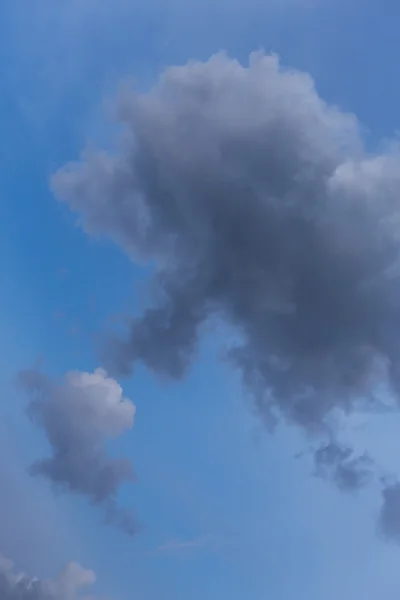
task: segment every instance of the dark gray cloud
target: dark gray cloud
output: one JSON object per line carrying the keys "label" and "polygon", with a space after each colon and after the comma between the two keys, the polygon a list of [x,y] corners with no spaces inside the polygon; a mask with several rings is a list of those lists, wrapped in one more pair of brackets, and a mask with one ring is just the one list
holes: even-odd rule
{"label": "dark gray cloud", "polygon": [[[400,297],[398,225],[399,219],[400,159],[395,151],[373,156],[365,151],[358,120],[321,100],[309,75],[280,67],[277,57],[254,54],[247,67],[220,54],[207,61],[169,68],[147,93],[122,93],[118,113],[126,130],[115,152],[85,155],[80,163],[65,166],[51,180],[56,196],[78,214],[82,225],[89,234],[112,237],[134,260],[146,261],[156,269],[157,297],[141,317],[133,321],[125,339],[113,343],[113,359],[120,372],[128,375],[138,359],[156,372],[174,378],[182,377],[195,355],[201,326],[210,316],[219,316],[236,329],[238,341],[230,355],[252,394],[256,411],[265,421],[280,419],[296,424],[312,435],[334,436],[335,416],[361,407],[374,410],[379,404],[376,385],[384,380],[398,399],[400,384]],[[358,487],[368,466],[355,462],[337,446],[334,454],[328,447],[316,455],[317,466],[325,466],[342,485]]]}
{"label": "dark gray cloud", "polygon": [[[96,579],[95,575],[92,571],[84,569],[82,566],[75,562],[69,563],[54,580],[43,580],[20,573],[15,571],[13,563],[0,555],[0,596],[1,600],[77,600],[86,598],[89,600],[89,595],[81,595],[86,589],[91,587]],[[92,593],[90,599],[94,600]]]}
{"label": "dark gray cloud", "polygon": [[44,430],[50,444],[52,452],[51,456],[33,463],[30,470],[32,474],[46,477],[57,487],[86,496],[93,504],[103,506],[107,521],[131,535],[135,529],[135,523],[130,513],[117,506],[116,497],[119,487],[125,482],[133,481],[132,465],[128,460],[111,458],[107,454],[106,444],[108,440],[116,438],[133,426],[135,407],[131,401],[123,397],[122,387],[113,379],[108,377],[105,371],[98,369],[92,373],[78,372],[68,372],[61,381],[55,382],[37,370],[22,371],[19,375],[18,381],[29,397],[28,412],[33,421]]}
{"label": "dark gray cloud", "polygon": [[314,453],[315,465],[315,472],[317,476],[330,477],[342,491],[353,491],[362,487],[371,480],[373,468],[373,463],[369,457],[365,454],[357,456],[351,448],[343,446],[334,441],[318,448]]}
{"label": "dark gray cloud", "polygon": [[400,543],[400,482],[393,483],[385,485],[382,493],[383,501],[380,517],[380,526],[381,530],[388,538]]}

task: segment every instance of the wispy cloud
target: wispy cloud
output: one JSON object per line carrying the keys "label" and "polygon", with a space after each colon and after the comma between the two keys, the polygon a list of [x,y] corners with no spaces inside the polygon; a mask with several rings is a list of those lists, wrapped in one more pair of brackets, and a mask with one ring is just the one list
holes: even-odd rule
{"label": "wispy cloud", "polygon": [[206,549],[211,551],[215,551],[218,545],[218,541],[213,535],[206,535],[190,539],[171,538],[164,543],[158,546],[155,551],[155,554],[168,556],[185,555],[202,549]]}

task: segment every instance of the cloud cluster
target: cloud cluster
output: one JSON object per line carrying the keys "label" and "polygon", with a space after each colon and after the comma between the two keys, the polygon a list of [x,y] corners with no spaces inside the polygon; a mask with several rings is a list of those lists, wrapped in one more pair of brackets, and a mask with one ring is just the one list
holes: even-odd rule
{"label": "cloud cluster", "polygon": [[134,403],[123,397],[122,387],[102,369],[97,369],[93,373],[79,372],[68,372],[61,381],[55,382],[37,370],[22,371],[19,375],[18,381],[29,397],[28,412],[33,421],[44,430],[51,447],[51,456],[34,462],[31,467],[31,474],[47,477],[55,486],[86,496],[94,505],[100,505],[104,508],[107,521],[131,535],[135,530],[135,523],[132,514],[116,505],[116,495],[121,485],[133,479],[132,465],[128,460],[112,458],[107,453],[107,442],[121,435],[133,426],[135,411]]}
{"label": "cloud cluster", "polygon": [[315,463],[328,466],[336,479],[353,488],[368,479],[364,460],[359,478],[355,472],[361,463],[352,461],[335,439],[335,416],[361,408],[374,410],[380,406],[378,387],[384,381],[398,401],[400,389],[400,340],[396,325],[400,322],[399,221],[400,157],[395,151],[373,156],[366,152],[357,118],[323,102],[308,74],[282,68],[275,56],[251,54],[248,67],[220,53],[209,60],[169,68],[147,93],[124,92],[120,97],[119,117],[126,130],[114,154],[86,154],[81,162],[64,166],[51,180],[56,196],[79,215],[80,223],[89,234],[112,237],[132,258],[155,264],[158,292],[153,304],[132,324],[124,340],[114,344],[114,361],[120,372],[128,375],[138,359],[157,373],[176,378],[183,377],[195,354],[203,322],[215,315],[234,327],[239,341],[229,352],[254,400],[255,409],[264,421],[280,419],[300,426],[307,434],[333,440],[331,447],[321,447]]}
{"label": "cloud cluster", "polygon": [[[13,563],[0,555],[0,596],[1,600],[77,600],[86,598],[89,600],[88,596],[83,596],[81,592],[93,585],[96,579],[94,572],[85,569],[76,562],[70,562],[54,580],[43,580],[20,573],[15,572]],[[89,596],[93,600],[94,600],[93,594]]]}

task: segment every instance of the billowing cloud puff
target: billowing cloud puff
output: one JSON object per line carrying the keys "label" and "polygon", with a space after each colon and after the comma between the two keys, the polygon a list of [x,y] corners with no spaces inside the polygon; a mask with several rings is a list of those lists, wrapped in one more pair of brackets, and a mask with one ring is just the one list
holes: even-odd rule
{"label": "billowing cloud puff", "polygon": [[98,369],[92,373],[78,372],[68,372],[61,381],[55,382],[36,370],[24,371],[19,374],[19,382],[29,397],[29,414],[34,422],[44,430],[51,447],[51,456],[34,462],[30,469],[32,474],[46,477],[57,486],[85,496],[94,504],[104,506],[107,521],[129,533],[133,533],[135,528],[133,519],[129,512],[117,506],[116,497],[119,487],[125,482],[133,481],[132,464],[127,460],[108,457],[106,443],[110,440],[118,437],[133,426],[135,411],[134,403],[123,397],[122,387],[113,379],[108,377],[104,370]]}

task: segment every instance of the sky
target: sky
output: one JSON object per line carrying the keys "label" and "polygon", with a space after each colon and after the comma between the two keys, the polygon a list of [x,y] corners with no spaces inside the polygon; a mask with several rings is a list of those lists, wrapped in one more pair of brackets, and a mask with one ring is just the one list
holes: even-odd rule
{"label": "sky", "polygon": [[400,96],[397,73],[399,7],[393,0],[292,0],[136,1],[121,0],[0,0],[1,244],[0,318],[3,341],[0,368],[0,600],[109,600],[262,600],[355,600],[396,599],[400,593],[399,380],[400,350],[396,333],[399,314],[398,241],[397,230],[400,162],[397,137]]}

